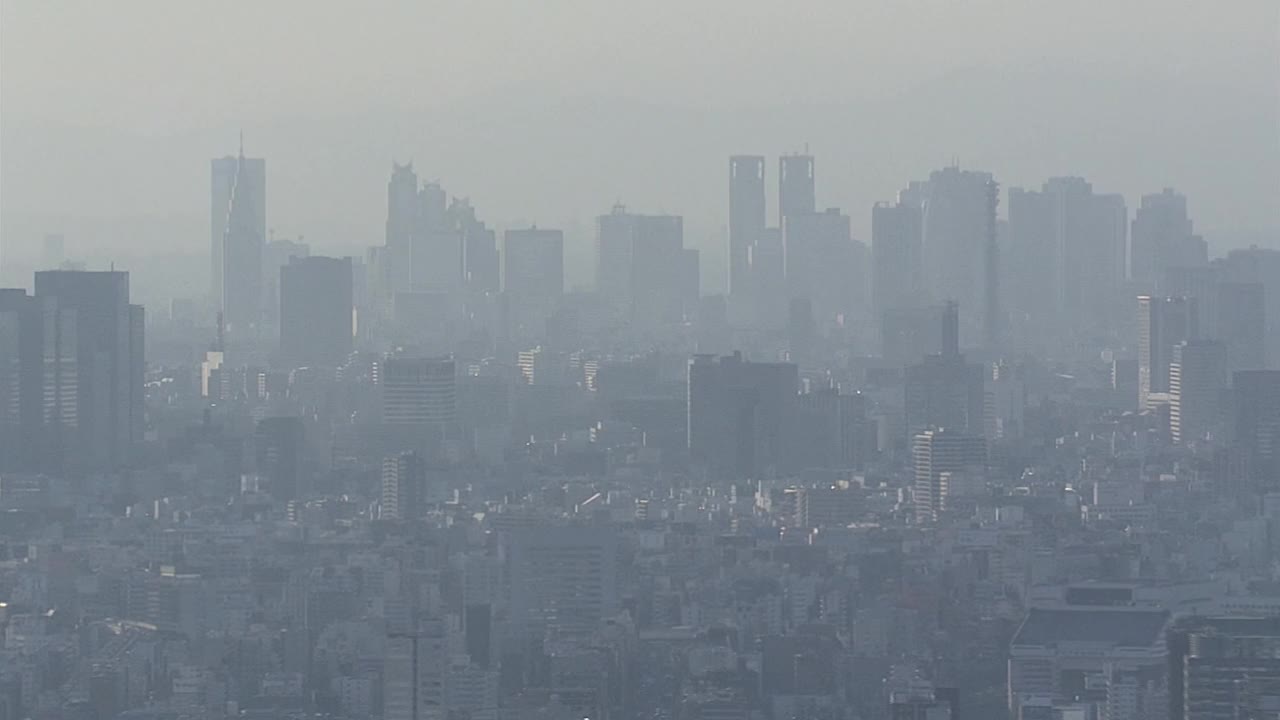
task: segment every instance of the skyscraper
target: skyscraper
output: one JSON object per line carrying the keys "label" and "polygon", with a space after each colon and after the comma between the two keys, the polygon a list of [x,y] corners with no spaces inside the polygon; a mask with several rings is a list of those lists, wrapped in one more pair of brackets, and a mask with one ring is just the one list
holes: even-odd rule
{"label": "skyscraper", "polygon": [[43,415],[41,420],[49,440],[48,451],[76,470],[112,470],[127,464],[132,444],[140,439],[142,390],[134,387],[142,383],[143,363],[142,311],[129,306],[129,273],[51,271],[35,273],[35,295],[42,317],[42,377]]}
{"label": "skyscraper", "polygon": [[1226,345],[1228,364],[1230,371],[1263,369],[1267,367],[1267,326],[1265,288],[1260,282],[1222,282],[1217,286],[1216,320],[1211,337],[1219,339]]}
{"label": "skyscraper", "polygon": [[878,203],[872,208],[873,307],[878,319],[887,311],[924,307],[927,303],[923,277],[923,220],[921,206],[899,201],[895,203]]}
{"label": "skyscraper", "polygon": [[682,320],[688,293],[687,270],[690,260],[684,249],[683,218],[679,216],[643,215],[628,212],[624,205],[615,205],[610,214],[597,218],[597,263],[596,286],[603,299],[641,330],[678,323]]}
{"label": "skyscraper", "polygon": [[1169,367],[1175,345],[1196,338],[1198,334],[1198,309],[1195,299],[1183,297],[1165,298],[1145,296],[1138,296],[1139,407],[1145,409],[1150,408],[1149,397],[1152,393],[1164,393],[1169,391]]}
{"label": "skyscraper", "polygon": [[504,291],[519,302],[541,302],[554,301],[564,293],[564,242],[562,230],[532,228],[506,231],[504,235]]}
{"label": "skyscraper", "polygon": [[1280,371],[1272,370],[1240,371],[1233,374],[1234,418],[1232,433],[1234,443],[1242,452],[1247,461],[1250,476],[1256,480],[1271,483],[1269,489],[1275,489],[1276,478],[1280,476]]}
{"label": "skyscraper", "polygon": [[1132,223],[1131,278],[1149,288],[1153,288],[1159,282],[1166,270],[1172,267],[1192,267],[1205,265],[1208,260],[1206,242],[1193,232],[1192,221],[1188,218],[1186,197],[1167,187],[1161,193],[1143,196]]}
{"label": "skyscraper", "polygon": [[420,207],[418,197],[418,179],[411,162],[405,165],[394,164],[388,186],[388,206],[385,233],[385,242],[388,262],[384,264],[387,276],[381,279],[386,286],[384,290],[388,295],[397,292],[408,292],[412,290],[412,257],[414,238],[420,225]]}
{"label": "skyscraper", "polygon": [[28,471],[38,468],[42,401],[41,342],[42,328],[40,307],[36,299],[20,289],[0,289],[0,471]]}
{"label": "skyscraper", "polygon": [[1125,272],[1127,213],[1122,196],[1095,194],[1091,185],[1080,177],[1051,177],[1038,192],[1013,187],[1009,194],[1009,286],[1006,290],[1010,307],[1017,310],[1022,333],[1043,333],[1042,339],[1076,333],[1095,334],[1111,330]]}
{"label": "skyscraper", "polygon": [[215,159],[211,162],[212,173],[211,212],[213,279],[211,285],[211,294],[217,307],[222,310],[229,332],[243,336],[261,321],[264,294],[262,281],[263,247],[266,240],[266,192],[265,159],[245,157],[242,143],[238,156]]}
{"label": "skyscraper", "polygon": [[426,465],[421,455],[413,452],[403,452],[383,458],[381,472],[381,489],[380,518],[388,520],[412,521],[421,517],[426,497]]}
{"label": "skyscraper", "polygon": [[923,184],[924,201],[924,262],[926,286],[932,289],[935,301],[956,300],[964,307],[979,310],[968,315],[975,319],[965,324],[981,331],[983,342],[990,346],[999,341],[1000,319],[996,209],[998,198],[998,186],[990,173],[965,170],[952,166],[932,173],[927,184]]}
{"label": "skyscraper", "polygon": [[1185,443],[1211,436],[1219,440],[1223,433],[1229,381],[1227,350],[1222,342],[1211,340],[1187,340],[1173,347],[1169,375],[1170,413],[1170,429],[1173,443]]}
{"label": "skyscraper", "polygon": [[949,474],[975,470],[984,471],[987,460],[987,450],[984,438],[952,429],[925,430],[913,436],[912,457],[914,472],[913,498],[918,521],[932,521],[937,519],[940,512],[946,509],[949,490],[946,481]]}
{"label": "skyscraper", "polygon": [[955,303],[948,303],[942,314],[940,354],[927,356],[918,364],[909,365],[905,370],[904,387],[905,424],[908,437],[912,437],[925,430],[943,428],[982,437],[985,428],[984,375],[983,366],[967,362],[959,350],[959,311]]}
{"label": "skyscraper", "polygon": [[500,539],[510,578],[508,603],[510,621],[518,633],[528,633],[535,636],[568,637],[588,635],[596,630],[600,622],[616,613],[619,607],[618,557],[619,543],[613,530],[606,528],[570,527],[539,527],[510,531]]}
{"label": "skyscraper", "polygon": [[791,154],[779,157],[779,228],[785,228],[787,218],[794,214],[810,214],[816,211],[814,160],[813,155]]}
{"label": "skyscraper", "polygon": [[833,208],[821,213],[794,212],[787,217],[783,228],[784,262],[789,299],[804,299],[810,301],[820,329],[824,330],[853,312],[858,288],[856,277],[865,269],[855,267],[855,253],[848,216]]}
{"label": "skyscraper", "polygon": [[744,360],[738,352],[731,356],[719,357],[698,355],[689,361],[687,387],[688,409],[688,446],[693,459],[705,463],[715,474],[736,479],[759,477],[778,467],[783,455],[783,426],[790,403],[799,390],[798,366],[788,363],[757,363]]}
{"label": "skyscraper", "polygon": [[729,257],[728,280],[730,294],[737,295],[750,294],[749,259],[751,248],[759,242],[766,226],[765,181],[764,177],[765,157],[741,155],[731,157],[729,169]]}
{"label": "skyscraper", "polygon": [[344,363],[353,349],[353,280],[351,258],[312,257],[294,258],[280,270],[281,304],[280,342],[282,355],[295,367],[307,364],[334,366]]}

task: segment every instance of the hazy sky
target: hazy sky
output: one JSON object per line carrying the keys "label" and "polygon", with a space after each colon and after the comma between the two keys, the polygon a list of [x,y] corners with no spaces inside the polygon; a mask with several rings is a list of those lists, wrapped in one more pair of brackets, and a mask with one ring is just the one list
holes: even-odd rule
{"label": "hazy sky", "polygon": [[[208,158],[234,152],[237,129],[245,129],[249,153],[268,158],[269,224],[288,235],[303,233],[321,250],[381,243],[386,181],[392,160],[412,158],[422,174],[473,200],[482,217],[498,225],[521,222],[566,226],[577,248],[588,246],[591,218],[621,199],[637,210],[684,213],[691,245],[703,247],[708,285],[720,283],[727,155],[734,152],[773,154],[808,146],[817,157],[819,204],[846,208],[858,235],[866,240],[870,204],[949,160],[994,172],[1004,185],[1037,185],[1049,175],[1083,174],[1100,190],[1124,192],[1132,210],[1141,194],[1170,184],[1186,192],[1197,223],[1218,246],[1242,237],[1280,245],[1280,3],[1270,0],[1198,3],[1163,0],[972,0],[615,2],[610,0],[515,2],[150,2],[0,2],[0,235],[9,283],[46,229],[66,231],[69,251],[87,257],[207,253]],[[580,280],[589,262],[574,256],[569,281]]]}

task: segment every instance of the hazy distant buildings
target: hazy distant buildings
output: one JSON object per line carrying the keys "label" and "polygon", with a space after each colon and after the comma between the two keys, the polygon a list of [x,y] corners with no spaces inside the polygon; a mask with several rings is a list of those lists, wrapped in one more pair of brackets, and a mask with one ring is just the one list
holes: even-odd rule
{"label": "hazy distant buildings", "polygon": [[39,464],[43,402],[42,312],[38,301],[21,289],[0,289],[0,471],[35,470]]}
{"label": "hazy distant buildings", "polygon": [[885,312],[918,308],[927,304],[923,272],[923,212],[919,205],[899,201],[895,203],[877,203],[872,210],[872,276],[873,308],[877,318],[883,318]]}
{"label": "hazy distant buildings", "polygon": [[567,527],[543,527],[508,531],[501,540],[509,580],[508,601],[510,622],[519,636],[580,637],[594,632],[602,621],[618,612],[620,605],[618,569],[619,542],[616,534],[609,528]]}
{"label": "hazy distant buildings", "polygon": [[842,320],[853,311],[861,284],[857,275],[865,272],[865,268],[856,267],[856,254],[850,228],[850,218],[836,209],[829,209],[822,213],[794,211],[784,219],[783,234],[785,273],[789,299],[804,299],[810,301],[821,331]]}
{"label": "hazy distant buildings", "polygon": [[1178,620],[1168,633],[1170,664],[1169,718],[1176,720],[1228,720],[1264,717],[1263,708],[1255,703],[1269,694],[1273,706],[1276,692],[1280,687],[1280,622],[1275,618],[1189,617]]}
{"label": "hazy distant buildings", "polygon": [[912,439],[911,454],[914,474],[913,499],[917,520],[923,522],[937,520],[940,513],[947,508],[950,491],[948,480],[954,475],[967,472],[985,473],[987,458],[986,440],[981,436],[954,429],[935,429],[915,434]]}
{"label": "hazy distant buildings", "polygon": [[991,174],[949,167],[932,173],[927,183],[920,188],[924,194],[923,247],[926,287],[931,289],[934,301],[953,300],[972,310],[968,316],[975,319],[967,324],[981,329],[982,342],[993,346],[999,339],[1001,319],[996,218],[998,187]]}
{"label": "hazy distant buildings", "polygon": [[1198,336],[1198,311],[1196,301],[1187,297],[1165,298],[1145,296],[1138,296],[1138,363],[1139,407],[1146,410],[1149,406],[1148,396],[1154,393],[1166,393],[1169,389],[1169,368],[1175,346]]}
{"label": "hazy distant buildings", "polygon": [[1081,178],[1059,177],[1048,180],[1038,192],[1014,187],[1009,194],[1009,231],[1007,296],[1010,312],[1023,335],[1033,335],[1040,344],[1063,333],[1100,333],[1114,328],[1114,318],[1125,276],[1127,213],[1123,197],[1112,194],[1095,194],[1091,185]]}
{"label": "hazy distant buildings", "polygon": [[242,146],[238,156],[215,159],[211,162],[212,189],[211,194],[212,271],[211,294],[216,306],[221,309],[229,332],[243,336],[262,321],[264,296],[263,275],[263,251],[266,240],[266,189],[265,160],[258,158],[245,158]]}
{"label": "hazy distant buildings", "polygon": [[720,357],[697,355],[689,362],[687,387],[688,407],[688,445],[692,458],[709,466],[715,474],[740,479],[758,477],[777,468],[782,459],[784,428],[788,409],[799,389],[798,369],[794,364],[749,362],[736,353],[731,356]]}
{"label": "hazy distant buildings", "polygon": [[805,154],[792,154],[779,157],[779,206],[779,228],[785,228],[787,220],[791,215],[810,214],[816,212],[816,202],[814,164],[813,156]]}
{"label": "hazy distant buildings", "polygon": [[41,270],[53,270],[62,269],[62,265],[66,261],[65,244],[65,237],[61,234],[45,234],[42,240],[41,251]]}
{"label": "hazy distant buildings", "polygon": [[530,228],[519,230],[507,230],[504,235],[503,262],[503,287],[516,326],[525,328],[526,332],[540,338],[545,331],[545,322],[555,311],[564,290],[564,240],[562,230]]}
{"label": "hazy distant buildings", "polygon": [[292,366],[311,364],[334,366],[342,364],[353,350],[353,280],[351,259],[314,256],[293,259],[280,270],[281,303],[280,318],[281,353]]}
{"label": "hazy distant buildings", "polygon": [[132,444],[140,440],[143,427],[144,324],[142,307],[129,305],[129,275],[124,272],[89,272],[53,271],[35,273],[35,298],[41,312],[41,363],[42,429],[48,458],[80,470],[115,470],[128,462]]}
{"label": "hazy distant buildings", "polygon": [[697,278],[688,265],[697,262],[697,255],[684,251],[683,220],[680,216],[660,216],[629,213],[623,205],[615,205],[610,214],[597,218],[596,288],[602,299],[642,331],[681,322],[686,308],[692,310],[698,298],[689,296],[698,290],[689,287],[690,278]]}
{"label": "hazy distant buildings", "polygon": [[1192,223],[1187,214],[1186,197],[1167,187],[1161,193],[1143,196],[1132,223],[1131,278],[1151,289],[1169,268],[1202,266],[1208,262],[1207,245],[1201,237],[1193,233]]}
{"label": "hazy distant buildings", "polygon": [[729,178],[729,259],[728,278],[730,295],[741,296],[750,294],[750,256],[752,249],[761,241],[766,225],[765,158],[761,156],[750,156],[743,155],[730,157]]}
{"label": "hazy distant buildings", "polygon": [[943,309],[941,327],[941,354],[925,356],[920,363],[907,366],[904,379],[904,401],[906,430],[909,438],[927,429],[944,428],[983,437],[985,427],[984,374],[983,365],[966,362],[958,347],[959,319],[958,307],[952,302]]}
{"label": "hazy distant buildings", "polygon": [[383,265],[384,272],[381,280],[389,294],[397,292],[408,292],[412,290],[412,255],[414,239],[420,224],[420,210],[418,198],[418,179],[411,162],[405,165],[393,164],[391,177],[388,183],[388,206],[385,230],[386,261]]}

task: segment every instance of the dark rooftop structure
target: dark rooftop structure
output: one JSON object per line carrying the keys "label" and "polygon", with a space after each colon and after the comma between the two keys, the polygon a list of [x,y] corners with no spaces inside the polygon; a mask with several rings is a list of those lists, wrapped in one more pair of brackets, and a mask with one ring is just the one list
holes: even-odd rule
{"label": "dark rooftop structure", "polygon": [[1077,609],[1071,608],[1055,609],[1033,608],[1012,641],[1012,645],[1050,645],[1065,642],[1109,643],[1116,646],[1145,647],[1159,642],[1170,619],[1169,611],[1153,609]]}

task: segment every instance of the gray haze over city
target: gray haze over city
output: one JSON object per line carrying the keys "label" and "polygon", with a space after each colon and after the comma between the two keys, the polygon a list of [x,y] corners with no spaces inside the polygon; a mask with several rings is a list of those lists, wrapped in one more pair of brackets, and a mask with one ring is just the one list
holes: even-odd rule
{"label": "gray haze over city", "polygon": [[1275,0],[672,2],[47,2],[0,0],[0,720],[1280,720],[1280,4]]}

